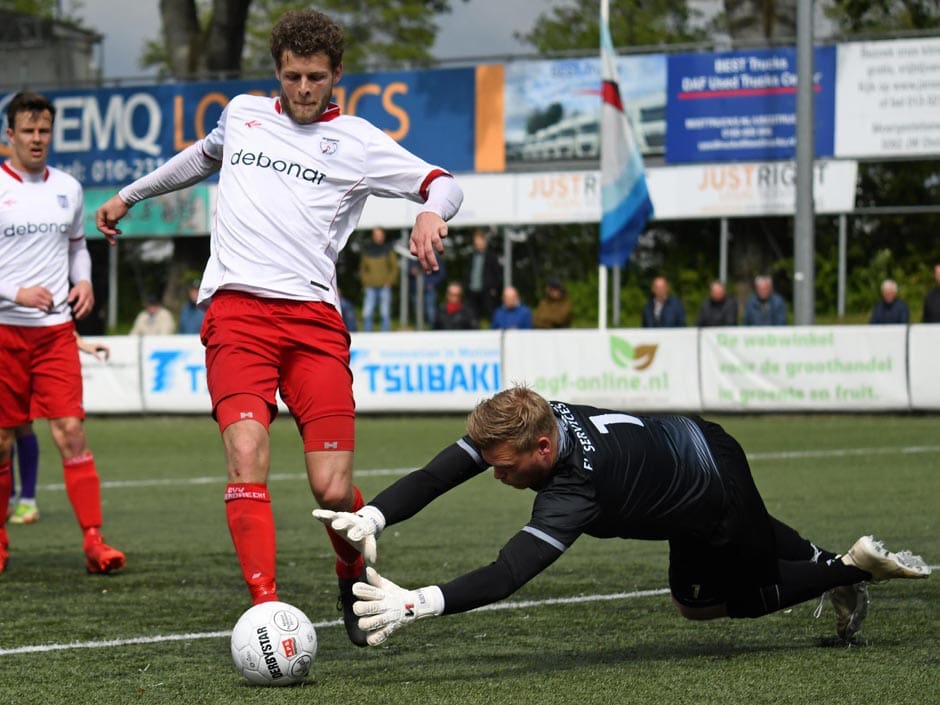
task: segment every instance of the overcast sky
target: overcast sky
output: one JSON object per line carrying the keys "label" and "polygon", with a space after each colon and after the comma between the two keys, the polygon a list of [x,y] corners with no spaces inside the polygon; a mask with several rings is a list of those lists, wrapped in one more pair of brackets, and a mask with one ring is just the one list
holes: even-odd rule
{"label": "overcast sky", "polygon": [[[554,6],[568,4],[570,0],[452,0],[453,12],[441,16],[439,23],[441,28],[433,52],[438,59],[467,57],[500,56],[532,53],[532,48],[513,39],[514,31],[528,32],[539,15]],[[102,46],[103,75],[105,79],[137,77],[147,74],[137,64],[145,41],[158,38],[160,29],[159,0],[83,0],[83,6],[77,13],[88,27],[104,35]]]}

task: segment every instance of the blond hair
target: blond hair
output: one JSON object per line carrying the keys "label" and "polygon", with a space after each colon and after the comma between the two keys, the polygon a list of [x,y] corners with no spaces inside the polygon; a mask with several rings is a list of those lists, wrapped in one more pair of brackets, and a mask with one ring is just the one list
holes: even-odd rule
{"label": "blond hair", "polygon": [[534,391],[524,386],[515,386],[498,393],[492,397],[479,403],[467,418],[467,433],[474,444],[484,450],[508,441],[512,449],[519,452],[527,452],[536,448],[539,437],[546,436],[556,441],[557,425],[552,409],[546,400]]}

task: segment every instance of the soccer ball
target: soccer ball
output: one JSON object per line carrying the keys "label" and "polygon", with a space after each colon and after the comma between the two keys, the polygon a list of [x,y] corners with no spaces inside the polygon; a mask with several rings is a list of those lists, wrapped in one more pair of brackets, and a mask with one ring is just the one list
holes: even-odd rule
{"label": "soccer ball", "polygon": [[239,673],[255,685],[280,686],[291,685],[302,682],[308,675],[317,650],[317,639],[314,626],[301,610],[285,602],[273,601],[256,604],[244,612],[233,628],[231,639],[231,653],[234,664]]}

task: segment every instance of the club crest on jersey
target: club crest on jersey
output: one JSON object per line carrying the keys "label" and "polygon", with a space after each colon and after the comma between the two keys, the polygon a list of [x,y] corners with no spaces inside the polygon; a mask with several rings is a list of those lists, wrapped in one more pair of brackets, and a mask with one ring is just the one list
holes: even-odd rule
{"label": "club crest on jersey", "polygon": [[57,199],[58,205],[62,208],[68,208],[69,204],[68,202],[68,198],[66,195],[58,194]]}
{"label": "club crest on jersey", "polygon": [[338,140],[330,138],[323,138],[320,143],[320,147],[322,154],[327,155],[331,155],[337,152],[338,146]]}

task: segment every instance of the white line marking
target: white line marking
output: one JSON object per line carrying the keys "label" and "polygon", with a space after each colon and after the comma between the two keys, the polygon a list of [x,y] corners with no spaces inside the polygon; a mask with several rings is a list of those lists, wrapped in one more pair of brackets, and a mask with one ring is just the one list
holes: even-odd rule
{"label": "white line marking", "polygon": [[[762,461],[882,455],[895,453],[912,454],[934,453],[940,451],[940,445],[925,445],[921,446],[853,448],[795,451],[776,451],[751,453],[746,455],[749,461]],[[226,482],[224,474],[216,476],[190,477],[132,480],[101,481],[101,487],[109,489],[213,484]],[[383,468],[385,469],[355,470],[355,477],[401,476],[417,468]],[[268,481],[296,480],[306,478],[305,473],[271,473]],[[41,489],[51,491],[61,491],[65,489],[63,482],[42,485]]]}
{"label": "white line marking", "polygon": [[[80,649],[124,647],[130,645],[150,644],[218,638],[229,638],[232,630],[222,631],[162,635],[121,639],[24,646],[4,649],[0,647],[0,656],[75,650]],[[550,598],[542,600],[516,601],[501,602],[478,608],[472,611],[486,611],[519,609],[564,604],[575,604],[638,598],[668,594],[669,589],[658,589],[609,594],[587,595],[565,598]],[[314,623],[314,627],[318,629],[338,626],[342,624],[342,619]]]}

